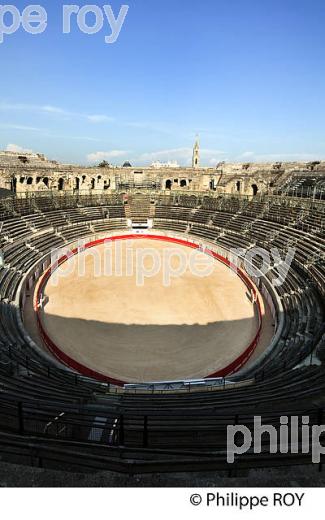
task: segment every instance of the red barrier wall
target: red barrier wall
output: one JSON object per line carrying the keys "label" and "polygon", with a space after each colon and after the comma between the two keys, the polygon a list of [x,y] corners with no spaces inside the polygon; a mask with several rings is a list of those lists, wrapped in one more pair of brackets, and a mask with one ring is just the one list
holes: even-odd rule
{"label": "red barrier wall", "polygon": [[[110,237],[94,241],[75,249],[71,250],[70,255],[66,255],[60,258],[56,264],[51,266],[46,270],[41,279],[37,290],[35,310],[37,317],[37,321],[40,334],[47,348],[65,365],[88,377],[116,385],[123,386],[125,382],[114,379],[87,368],[70,357],[61,350],[52,340],[47,334],[42,325],[40,313],[40,305],[46,284],[55,270],[72,256],[78,254],[80,251],[91,248],[109,241],[125,240],[146,239],[164,241],[177,244],[195,249],[200,249],[199,245],[178,238],[161,235],[139,234],[129,234]],[[259,341],[262,325],[262,318],[260,297],[249,277],[242,270],[238,269],[237,274],[254,295],[257,304],[259,325],[258,330],[254,339],[244,352],[229,365],[215,373],[206,377],[226,377],[238,371],[249,359],[253,353]],[[205,252],[209,254],[214,258],[225,265],[230,268],[231,264],[229,260],[206,247]]]}

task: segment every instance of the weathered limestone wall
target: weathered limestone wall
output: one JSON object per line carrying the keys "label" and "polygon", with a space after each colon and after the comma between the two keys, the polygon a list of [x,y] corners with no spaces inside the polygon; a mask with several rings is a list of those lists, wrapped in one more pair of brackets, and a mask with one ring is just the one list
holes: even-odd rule
{"label": "weathered limestone wall", "polygon": [[50,161],[42,154],[22,154],[10,152],[0,152],[0,187],[19,193],[51,190],[60,192],[73,191],[87,192],[91,190],[100,192],[131,187],[148,187],[166,190],[203,191],[216,191],[222,193],[232,193],[250,195],[257,193],[264,193],[283,184],[289,177],[298,172],[312,172],[325,171],[325,162],[302,163],[220,163],[214,168],[155,168],[89,167],[61,164],[55,161]]}

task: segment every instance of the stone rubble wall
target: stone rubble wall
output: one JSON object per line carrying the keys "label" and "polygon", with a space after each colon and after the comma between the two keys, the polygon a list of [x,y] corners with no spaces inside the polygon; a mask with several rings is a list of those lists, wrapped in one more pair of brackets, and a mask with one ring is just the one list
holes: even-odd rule
{"label": "stone rubble wall", "polygon": [[112,166],[102,168],[63,164],[48,160],[43,154],[24,154],[0,151],[0,187],[21,194],[26,192],[67,191],[73,191],[88,192],[93,189],[97,193],[130,187],[145,186],[159,187],[164,190],[205,191],[213,190],[222,193],[239,193],[247,195],[252,195],[255,188],[260,193],[270,192],[274,188],[281,186],[293,175],[303,172],[314,176],[325,172],[325,161],[310,163],[297,162],[275,163],[220,163],[214,168],[177,168],[129,167],[125,168]]}

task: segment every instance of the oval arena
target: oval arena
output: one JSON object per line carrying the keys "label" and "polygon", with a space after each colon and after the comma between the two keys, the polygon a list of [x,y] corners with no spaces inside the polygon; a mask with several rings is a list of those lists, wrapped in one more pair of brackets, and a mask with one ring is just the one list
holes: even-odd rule
{"label": "oval arena", "polygon": [[[41,194],[24,197],[7,197],[0,200],[2,216],[0,286],[1,299],[0,328],[0,451],[2,460],[50,468],[83,471],[109,470],[132,473],[185,471],[229,470],[225,448],[228,425],[243,424],[250,430],[257,412],[263,423],[277,425],[282,415],[309,415],[311,424],[321,424],[325,383],[323,364],[324,344],[324,203],[306,196],[302,202],[291,195],[230,196],[204,192],[192,193],[131,189],[97,194]],[[171,246],[188,257],[193,250],[213,261],[214,271],[205,277],[195,277],[187,269],[164,288],[160,273],[148,277],[138,287],[132,276],[93,276],[94,252],[102,259],[105,240],[113,243],[112,250],[131,239],[130,256],[135,258],[137,250],[152,248],[161,255]],[[290,247],[295,249],[294,258],[287,270],[279,260],[273,260],[268,270],[256,277],[260,265],[258,257],[250,256],[255,276],[247,271],[247,263],[240,262],[236,275],[231,270],[234,249],[242,249],[246,255],[256,247],[269,253],[277,247],[282,259]],[[309,454],[282,455],[264,452],[263,467],[312,463]],[[260,466],[260,454],[249,453],[236,459],[236,469],[246,469]],[[69,272],[54,284],[53,252],[58,253],[59,267]],[[72,264],[87,253],[84,276]],[[74,253],[70,259],[60,253],[63,247]],[[122,254],[122,267],[127,268],[127,254]],[[144,263],[148,273],[152,265],[147,259]],[[283,274],[283,284],[274,283]]]}
{"label": "oval arena", "polygon": [[[153,234],[134,235],[126,234],[85,244],[83,252],[75,251],[73,256],[59,259],[57,268],[50,267],[37,287],[36,302],[39,326],[44,343],[59,359],[82,373],[120,384],[128,382],[170,381],[222,376],[233,373],[251,357],[257,345],[267,339],[267,327],[263,327],[263,338],[261,338],[262,318],[261,297],[255,287],[240,269],[237,273],[230,269],[227,259],[209,250],[200,253],[200,246],[190,241]],[[203,266],[207,255],[210,260]]]}

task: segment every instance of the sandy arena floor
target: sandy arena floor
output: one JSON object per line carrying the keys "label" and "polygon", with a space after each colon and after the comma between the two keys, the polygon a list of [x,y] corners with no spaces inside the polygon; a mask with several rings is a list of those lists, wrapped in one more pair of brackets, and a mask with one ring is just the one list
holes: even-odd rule
{"label": "sandy arena floor", "polygon": [[[171,248],[188,260],[193,251],[187,247],[159,241],[141,239],[130,242],[119,241],[112,246],[109,254],[103,244],[69,260],[63,268],[71,271],[60,277],[57,285],[50,279],[45,289],[46,304],[41,314],[43,326],[47,333],[61,350],[83,365],[109,377],[130,382],[188,379],[205,377],[228,365],[246,349],[256,334],[258,323],[256,312],[249,298],[248,290],[242,281],[225,266],[215,260],[212,273],[205,277],[195,275],[188,269],[179,277],[173,278],[170,287],[163,285],[163,268],[155,276],[145,279],[143,286],[137,286],[135,273],[131,276],[124,276],[132,256],[134,265],[139,249],[154,248],[161,260]],[[118,262],[112,261],[113,274],[94,276],[94,254],[102,267],[108,269],[112,256],[121,256],[120,272],[116,271]],[[144,266],[148,269],[152,268],[153,260],[147,256]],[[83,276],[78,276],[78,262],[85,267]],[[179,265],[179,260],[175,257],[172,263],[173,269]]]}

